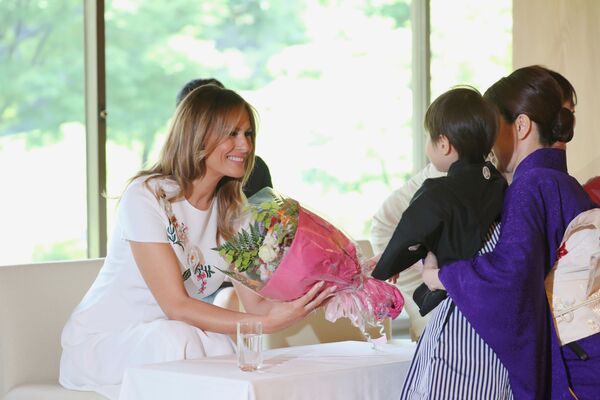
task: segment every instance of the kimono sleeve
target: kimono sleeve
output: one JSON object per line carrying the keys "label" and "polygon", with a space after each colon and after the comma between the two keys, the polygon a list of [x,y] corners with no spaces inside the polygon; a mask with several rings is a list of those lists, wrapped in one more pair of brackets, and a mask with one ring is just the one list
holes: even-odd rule
{"label": "kimono sleeve", "polygon": [[437,245],[444,222],[447,218],[443,203],[439,194],[441,186],[437,185],[434,180],[426,180],[420,190],[416,193],[409,206],[405,211],[379,261],[372,274],[374,278],[384,280],[405,270],[421,259],[425,257],[429,250],[434,251]]}
{"label": "kimono sleeve", "polygon": [[543,393],[543,370],[538,367],[544,364],[545,356],[544,350],[546,316],[544,312],[547,308],[544,284],[546,258],[544,202],[542,195],[533,182],[524,179],[514,182],[505,199],[499,239],[493,251],[469,260],[451,262],[440,269],[439,277],[450,297],[476,331],[496,353],[508,371],[514,398],[527,398],[532,393]]}
{"label": "kimono sleeve", "polygon": [[444,176],[446,174],[439,171],[430,163],[422,170],[411,178],[406,184],[389,195],[374,216],[372,221],[371,236],[371,241],[376,254],[382,253],[385,249],[391,238],[404,212],[410,204],[411,200],[422,186],[426,179]]}
{"label": "kimono sleeve", "polygon": [[168,243],[167,233],[168,219],[166,213],[161,207],[156,197],[149,187],[140,180],[131,183],[123,195],[119,204],[118,217],[118,224],[121,230],[120,234],[123,240],[142,242]]}

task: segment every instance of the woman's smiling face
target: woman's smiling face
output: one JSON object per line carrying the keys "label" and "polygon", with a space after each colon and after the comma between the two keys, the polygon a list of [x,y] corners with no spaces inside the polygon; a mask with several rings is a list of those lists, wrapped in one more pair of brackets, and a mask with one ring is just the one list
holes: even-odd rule
{"label": "woman's smiling face", "polygon": [[226,138],[221,141],[206,159],[206,173],[219,179],[223,177],[240,178],[244,176],[248,157],[251,153],[252,147],[252,136],[253,134],[250,120],[247,112],[245,109],[241,114],[238,122],[235,127]]}

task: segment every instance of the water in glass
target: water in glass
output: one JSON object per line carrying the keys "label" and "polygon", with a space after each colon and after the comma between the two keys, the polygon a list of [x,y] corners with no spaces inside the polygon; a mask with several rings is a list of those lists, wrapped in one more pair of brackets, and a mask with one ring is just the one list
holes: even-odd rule
{"label": "water in glass", "polygon": [[260,368],[262,361],[262,324],[259,322],[238,322],[237,338],[238,366],[243,371],[254,371]]}

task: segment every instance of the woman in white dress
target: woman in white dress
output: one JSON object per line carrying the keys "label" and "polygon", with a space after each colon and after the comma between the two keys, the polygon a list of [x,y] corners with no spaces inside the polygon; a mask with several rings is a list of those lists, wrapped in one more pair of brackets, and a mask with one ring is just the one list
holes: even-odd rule
{"label": "woman in white dress", "polygon": [[226,277],[217,269],[226,267],[225,261],[212,249],[235,232],[239,215],[244,202],[242,187],[250,172],[254,161],[255,121],[252,107],[235,92],[211,85],[193,90],[177,107],[159,160],[152,168],[140,172],[131,181],[121,198],[115,226],[105,262],[95,282],[71,316],[63,330],[60,384],[69,389],[96,391],[112,399],[117,398],[125,369],[132,366],[233,353],[235,348],[228,334],[235,332],[237,322],[241,320],[261,320],[267,333],[286,328],[316,308],[336,288],[319,291],[320,284],[315,285],[305,296],[288,303],[270,302],[239,285],[235,288],[247,314],[218,307],[200,300],[216,291]]}

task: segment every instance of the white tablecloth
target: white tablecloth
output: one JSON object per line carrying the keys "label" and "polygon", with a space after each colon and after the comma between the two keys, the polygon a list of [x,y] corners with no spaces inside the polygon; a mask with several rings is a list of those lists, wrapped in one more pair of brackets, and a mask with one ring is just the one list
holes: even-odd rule
{"label": "white tablecloth", "polygon": [[126,371],[121,391],[121,400],[203,400],[313,400],[324,399],[365,400],[374,399],[389,400],[398,398],[415,349],[415,345],[381,345],[375,350],[368,342],[342,342],[268,350],[264,352],[264,365],[261,370],[253,372],[243,372],[238,369],[235,356],[228,356],[179,361],[133,368]]}

